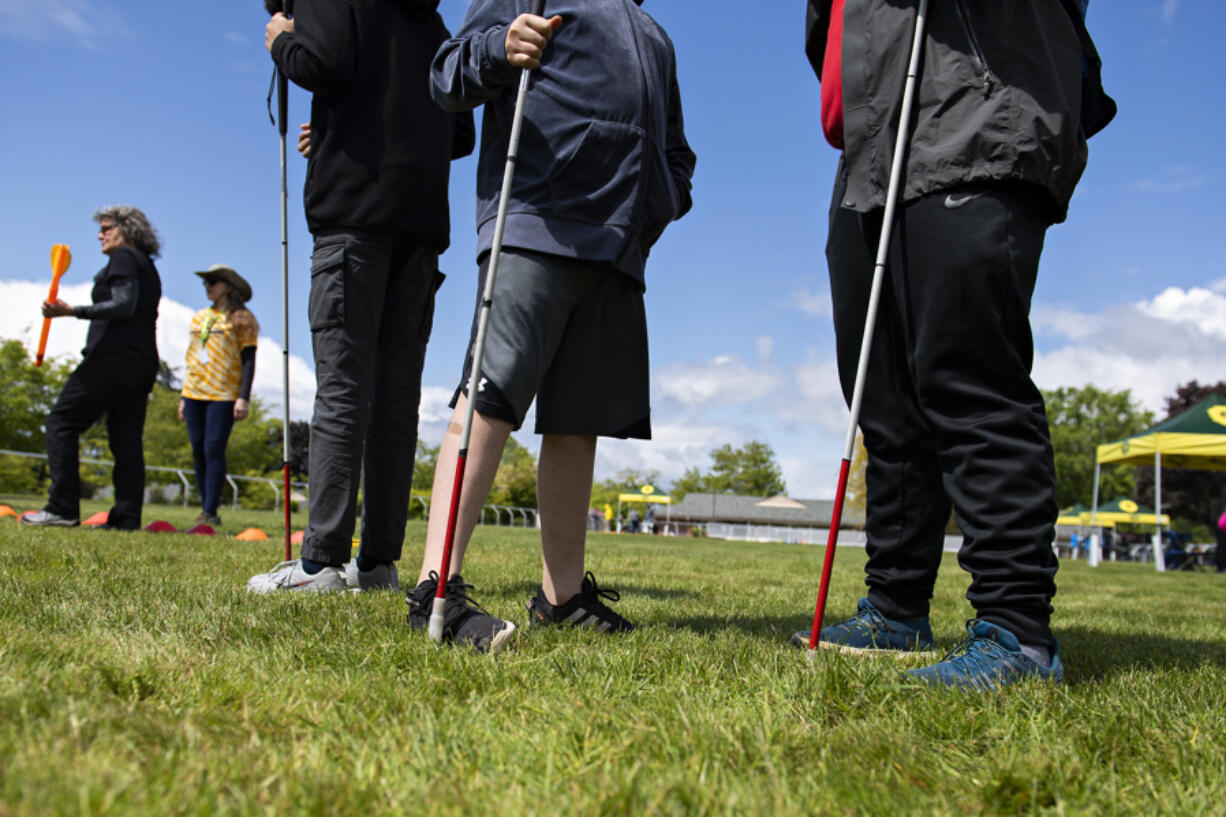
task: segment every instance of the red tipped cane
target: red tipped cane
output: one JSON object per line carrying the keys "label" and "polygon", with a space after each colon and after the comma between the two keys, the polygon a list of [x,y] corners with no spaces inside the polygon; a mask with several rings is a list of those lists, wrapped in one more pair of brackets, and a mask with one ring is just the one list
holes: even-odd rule
{"label": "red tipped cane", "polygon": [[[442,642],[446,590],[457,523],[477,392],[503,239],[523,120],[524,107],[531,71],[525,68],[521,74],[515,106],[489,264],[479,312],[477,335],[474,344],[465,410],[441,563],[438,573],[439,579],[428,627],[429,636],[436,642]],[[531,13],[539,18],[544,16],[545,0],[533,0]]]}
{"label": "red tipped cane", "polygon": [[863,395],[864,384],[897,202],[900,190],[910,120],[922,49],[928,0],[919,0],[912,43],[903,96],[882,224],[850,411],[850,417],[845,442],[815,613],[810,638],[808,656],[811,660],[818,645],[822,620],[824,616],[838,535]]}
{"label": "red tipped cane", "polygon": [[[288,562],[292,557],[291,534],[290,485],[290,469],[289,314],[288,195],[287,180],[287,131],[288,109],[288,80],[285,73],[275,68],[278,103],[278,120],[276,124],[279,131],[281,244],[282,272],[282,307],[283,337],[282,347],[283,367],[283,435],[284,558]],[[265,5],[270,14],[283,13],[288,17],[292,17],[292,0],[266,0]]]}

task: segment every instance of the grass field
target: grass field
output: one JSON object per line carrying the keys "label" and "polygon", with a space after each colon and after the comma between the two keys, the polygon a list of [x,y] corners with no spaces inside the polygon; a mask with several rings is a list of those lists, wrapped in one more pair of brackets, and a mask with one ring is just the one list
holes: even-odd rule
{"label": "grass field", "polygon": [[[1226,577],[1208,573],[1158,574],[1138,564],[1062,565],[1055,624],[1067,670],[1064,686],[1028,684],[987,696],[912,687],[900,681],[900,663],[820,655],[811,666],[785,639],[810,618],[822,548],[647,537],[591,536],[588,563],[601,582],[623,592],[619,610],[642,627],[624,638],[574,631],[522,630],[515,647],[492,657],[434,645],[407,631],[400,594],[249,597],[245,579],[279,561],[281,542],[246,543],[224,538],[20,528],[11,518],[0,521],[0,817],[19,815],[593,815],[1226,814]],[[484,527],[476,535],[465,574],[485,607],[520,624],[540,571],[534,532]],[[964,630],[966,577],[948,557],[934,599],[933,622],[941,648],[954,647]],[[863,550],[839,551],[830,615],[849,614],[862,590]],[[275,513],[224,514],[229,534],[251,524],[276,532]],[[401,574],[414,578],[424,527],[410,529]],[[195,512],[154,505],[145,514],[184,526]],[[38,508],[39,498],[0,499],[19,509]]]}

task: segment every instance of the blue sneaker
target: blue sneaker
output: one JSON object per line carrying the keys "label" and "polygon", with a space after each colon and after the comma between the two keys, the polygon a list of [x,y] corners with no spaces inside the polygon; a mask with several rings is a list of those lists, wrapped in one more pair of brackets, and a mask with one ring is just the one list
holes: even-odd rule
{"label": "blue sneaker", "polygon": [[930,666],[908,671],[907,675],[932,686],[956,687],[968,690],[985,691],[994,690],[1031,677],[1057,682],[1063,680],[1063,667],[1058,654],[1058,645],[1053,645],[1051,665],[1045,667],[1023,653],[1016,637],[1013,633],[997,625],[977,619],[967,621],[968,638],[939,662]]}
{"label": "blue sneaker", "polygon": [[[822,629],[819,636],[819,648],[834,649],[847,654],[912,653],[932,650],[935,645],[927,616],[911,621],[901,621],[886,618],[867,598],[861,598],[858,603],[857,615]],[[799,631],[792,636],[790,643],[794,646],[807,649],[811,631]]]}

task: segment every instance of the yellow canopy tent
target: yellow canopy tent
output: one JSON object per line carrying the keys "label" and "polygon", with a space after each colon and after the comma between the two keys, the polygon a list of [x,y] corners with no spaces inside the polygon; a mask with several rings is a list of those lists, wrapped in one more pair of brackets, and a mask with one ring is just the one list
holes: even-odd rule
{"label": "yellow canopy tent", "polygon": [[667,506],[666,520],[665,524],[666,530],[671,521],[671,500],[669,496],[655,493],[655,487],[651,485],[645,485],[640,488],[640,493],[622,493],[618,495],[617,520],[617,533],[621,533],[621,507],[623,502],[632,503],[655,504],[662,504]]}
{"label": "yellow canopy tent", "polygon": [[[1170,467],[1226,471],[1226,398],[1212,395],[1182,413],[1130,438],[1097,446],[1093,493],[1094,510],[1091,515],[1091,526],[1095,525],[1097,518],[1098,489],[1101,466],[1107,464],[1153,465],[1155,472],[1155,534],[1154,553],[1157,570],[1163,571],[1165,566],[1161,543],[1161,527],[1170,520],[1161,513],[1161,469],[1164,464]],[[1092,547],[1090,565],[1097,564],[1099,553]]]}

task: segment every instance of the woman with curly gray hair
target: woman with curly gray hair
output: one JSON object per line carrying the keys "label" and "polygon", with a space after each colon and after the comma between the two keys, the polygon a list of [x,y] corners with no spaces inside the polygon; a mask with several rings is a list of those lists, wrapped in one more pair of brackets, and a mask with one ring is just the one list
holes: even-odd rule
{"label": "woman with curly gray hair", "polygon": [[140,526],[145,480],[142,434],[149,394],[155,381],[159,363],[156,341],[156,323],[161,292],[160,276],[152,260],[160,251],[160,240],[144,213],[135,207],[121,205],[101,208],[94,214],[102,253],[110,257],[106,266],[95,276],[90,305],[72,306],[61,300],[43,303],[42,314],[50,318],[73,316],[90,322],[82,361],[69,377],[45,424],[51,485],[45,509],[22,516],[22,523],[41,526],[78,526],[80,487],[78,453],[79,435],[104,415],[114,463],[113,475],[115,503],[104,527],[132,531]]}

